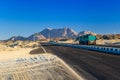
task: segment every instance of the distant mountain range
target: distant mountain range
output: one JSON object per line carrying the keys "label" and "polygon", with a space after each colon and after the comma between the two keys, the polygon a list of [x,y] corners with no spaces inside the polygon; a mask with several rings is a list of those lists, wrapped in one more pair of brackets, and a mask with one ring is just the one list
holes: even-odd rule
{"label": "distant mountain range", "polygon": [[49,28],[45,29],[39,33],[43,35],[47,38],[75,38],[77,36],[77,32],[76,32],[73,30],[69,28],[56,29],[52,29]]}
{"label": "distant mountain range", "polygon": [[38,33],[36,33],[32,35],[27,38],[27,40],[34,41],[44,39],[45,39],[47,38],[42,35],[43,34]]}
{"label": "distant mountain range", "polygon": [[75,38],[81,35],[90,34],[96,34],[94,32],[88,31],[82,31],[78,33],[72,29],[68,28],[64,28],[56,29],[47,28],[45,29],[40,32],[33,34],[28,37],[16,36],[14,36],[7,40],[30,40],[31,41],[44,39],[53,38]]}
{"label": "distant mountain range", "polygon": [[12,41],[21,40],[27,40],[27,38],[26,37],[18,36],[14,36],[9,39],[7,40],[14,40]]}

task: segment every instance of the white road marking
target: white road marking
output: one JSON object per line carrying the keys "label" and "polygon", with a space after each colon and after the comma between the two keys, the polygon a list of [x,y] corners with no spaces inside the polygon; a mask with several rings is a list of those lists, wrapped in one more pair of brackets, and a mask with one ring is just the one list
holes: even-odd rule
{"label": "white road marking", "polygon": [[44,47],[40,44],[41,47],[44,52],[44,53],[48,53],[47,52]]}

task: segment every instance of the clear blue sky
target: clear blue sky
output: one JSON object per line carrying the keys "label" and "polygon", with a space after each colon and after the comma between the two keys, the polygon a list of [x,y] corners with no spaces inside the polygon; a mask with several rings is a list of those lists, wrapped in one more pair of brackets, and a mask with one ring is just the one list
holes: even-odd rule
{"label": "clear blue sky", "polygon": [[0,0],[0,39],[6,39],[14,35],[19,35],[27,37],[28,36],[36,32],[39,32],[45,28],[49,27],[54,28],[58,28],[69,27],[73,29],[78,32],[84,30],[89,30],[93,31],[97,33],[105,34],[116,33],[120,33],[120,0]]}

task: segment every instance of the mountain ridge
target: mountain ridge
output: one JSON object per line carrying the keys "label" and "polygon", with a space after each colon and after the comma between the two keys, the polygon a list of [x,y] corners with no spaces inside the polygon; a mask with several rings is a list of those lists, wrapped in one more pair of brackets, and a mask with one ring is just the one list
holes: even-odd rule
{"label": "mountain ridge", "polygon": [[27,37],[19,36],[13,36],[7,40],[27,40],[34,41],[44,39],[57,38],[75,38],[81,35],[88,34],[96,34],[94,32],[88,31],[81,31],[78,33],[74,30],[70,28],[60,28],[54,29],[50,28],[46,28],[41,31],[37,33],[35,33]]}
{"label": "mountain ridge", "polygon": [[77,32],[76,32],[72,29],[68,28],[64,28],[54,29],[47,29],[47,28],[43,30],[44,31],[39,32],[47,38],[68,38],[66,37],[72,38],[76,36],[77,36]]}

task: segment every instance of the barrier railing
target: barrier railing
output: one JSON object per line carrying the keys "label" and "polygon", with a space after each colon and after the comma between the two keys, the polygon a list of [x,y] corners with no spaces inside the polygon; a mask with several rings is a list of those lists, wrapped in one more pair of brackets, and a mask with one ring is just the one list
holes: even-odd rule
{"label": "barrier railing", "polygon": [[62,44],[54,43],[50,43],[50,44],[58,46],[63,46],[76,48],[80,48],[85,49],[98,51],[105,52],[111,54],[119,54],[120,56],[120,48],[108,47],[99,46],[91,45],[81,45],[67,44]]}

